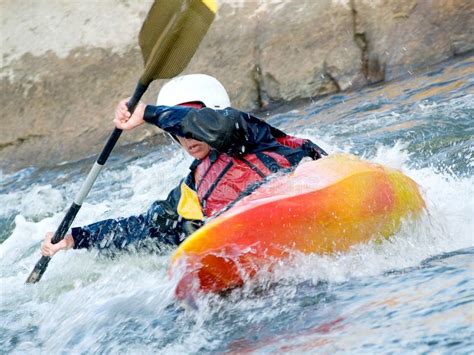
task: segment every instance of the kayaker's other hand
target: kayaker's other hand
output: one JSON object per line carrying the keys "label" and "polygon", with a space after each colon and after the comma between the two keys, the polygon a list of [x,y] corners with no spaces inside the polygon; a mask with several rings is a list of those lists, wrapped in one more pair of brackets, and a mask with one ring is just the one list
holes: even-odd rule
{"label": "kayaker's other hand", "polygon": [[61,250],[66,250],[71,248],[74,247],[74,240],[71,234],[67,234],[61,241],[55,244],[52,243],[51,240],[54,234],[52,232],[48,232],[43,242],[41,247],[41,251],[42,255],[47,256],[52,256]]}
{"label": "kayaker's other hand", "polygon": [[143,118],[146,105],[142,102],[139,102],[135,109],[133,115],[130,115],[127,105],[129,98],[122,100],[118,103],[115,111],[114,120],[115,126],[120,129],[125,130],[130,130],[144,123],[145,122]]}

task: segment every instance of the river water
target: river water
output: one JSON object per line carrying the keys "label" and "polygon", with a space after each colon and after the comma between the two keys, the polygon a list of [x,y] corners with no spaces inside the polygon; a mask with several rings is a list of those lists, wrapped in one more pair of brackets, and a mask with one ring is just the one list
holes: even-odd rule
{"label": "river water", "polygon": [[[344,254],[298,256],[292,264],[281,265],[271,274],[262,273],[257,280],[225,296],[202,296],[195,300],[195,307],[184,306],[173,299],[175,281],[167,277],[168,256],[129,254],[110,259],[85,251],[69,251],[55,255],[41,282],[35,285],[25,285],[25,280],[39,256],[39,247],[44,234],[56,228],[89,169],[92,159],[66,163],[48,169],[28,168],[13,174],[0,174],[0,353],[223,353],[329,353],[340,352],[363,353],[473,353],[474,346],[474,60],[472,56],[458,59],[396,82],[368,88],[356,93],[343,93],[265,114],[270,123],[291,133],[313,139],[330,152],[345,151],[401,170],[419,183],[428,206],[426,215],[415,223],[406,224],[396,236],[380,244],[361,245]],[[79,226],[99,219],[141,213],[156,199],[163,198],[186,173],[190,160],[175,146],[160,146],[144,143],[133,147],[123,148],[114,153],[105,172],[100,176],[75,222]]]}

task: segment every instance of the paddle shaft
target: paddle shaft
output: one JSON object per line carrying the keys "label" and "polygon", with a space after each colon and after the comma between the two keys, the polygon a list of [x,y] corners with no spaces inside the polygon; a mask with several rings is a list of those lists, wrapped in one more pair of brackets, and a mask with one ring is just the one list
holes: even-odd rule
{"label": "paddle shaft", "polygon": [[[70,207],[53,236],[51,241],[54,245],[63,239],[70,227],[81,207],[83,202],[90,191],[94,183],[105,164],[109,156],[120,136],[122,132],[122,129],[115,128],[109,138],[98,158],[91,169],[89,173],[75,197]],[[30,274],[26,282],[29,283],[35,283],[40,280],[47,267],[51,257],[47,256],[42,256],[36,264],[33,270]],[[147,89],[149,85],[144,85],[139,82],[136,87],[133,95],[127,105],[130,113],[133,113],[141,98]]]}
{"label": "paddle shaft", "polygon": [[[179,74],[188,64],[213,20],[217,10],[217,4],[215,0],[155,0],[140,31],[139,38],[139,43],[145,63],[145,69],[128,104],[129,111],[133,113],[139,101],[152,81],[159,78],[170,78]],[[96,161],[69,209],[52,238],[52,244],[57,243],[63,239],[75,218],[98,175],[106,162],[122,131],[116,128],[109,138],[103,150]],[[27,283],[37,283],[45,271],[51,258],[43,256],[37,263],[28,278]]]}

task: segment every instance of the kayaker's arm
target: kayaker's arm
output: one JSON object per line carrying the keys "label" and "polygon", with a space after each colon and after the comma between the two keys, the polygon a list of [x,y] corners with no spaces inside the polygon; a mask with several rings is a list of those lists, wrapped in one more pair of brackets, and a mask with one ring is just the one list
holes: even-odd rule
{"label": "kayaker's arm", "polygon": [[147,122],[155,125],[173,135],[195,139],[206,143],[220,152],[228,153],[232,155],[245,153],[254,142],[253,138],[254,132],[248,127],[248,123],[241,116],[241,112],[230,108],[223,110],[215,110],[208,108],[197,109],[189,107],[177,106],[172,107],[162,106],[154,106],[148,105],[145,110],[144,119]]}
{"label": "kayaker's arm", "polygon": [[89,249],[94,248],[98,249],[119,250],[125,249],[142,244],[148,245],[150,239],[154,239],[153,247],[164,245],[178,245],[185,236],[176,210],[177,201],[179,200],[180,189],[179,186],[171,192],[166,200],[153,203],[146,213],[136,216],[132,216],[127,218],[109,219],[98,222],[82,227],[72,228],[71,234],[74,240],[74,249],[78,249],[85,248]]}
{"label": "kayaker's arm", "polygon": [[207,108],[200,109],[178,106],[172,107],[147,105],[144,114],[144,120],[159,127],[171,134],[205,142],[218,151],[227,153],[231,155],[238,155],[257,151],[272,150],[279,144],[292,148],[302,148],[308,156],[317,159],[326,154],[323,150],[311,141],[290,136],[268,124],[264,121],[249,114],[230,108],[222,110],[215,110]]}

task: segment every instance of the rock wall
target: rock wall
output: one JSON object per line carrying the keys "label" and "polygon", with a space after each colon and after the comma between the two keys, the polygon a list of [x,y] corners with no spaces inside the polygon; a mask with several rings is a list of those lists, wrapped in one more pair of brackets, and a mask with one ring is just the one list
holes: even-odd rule
{"label": "rock wall", "polygon": [[[239,1],[221,0],[218,17],[185,72],[204,72],[218,77],[228,89],[234,106],[246,110],[257,110],[273,102],[315,97],[343,90],[355,90],[367,84],[394,79],[460,54],[472,51],[474,47],[474,6],[471,0],[245,0]],[[9,171],[28,166],[54,164],[64,160],[73,160],[99,152],[112,128],[111,120],[116,101],[130,94],[142,70],[142,59],[135,39],[152,1],[114,0],[87,1],[41,0],[20,2],[13,0],[0,0],[2,19],[0,35],[2,46],[0,111],[2,126],[0,133],[0,170]],[[153,127],[148,126],[123,134],[120,144],[139,141],[159,131]],[[161,84],[155,82],[145,98],[145,102],[152,102]]]}

